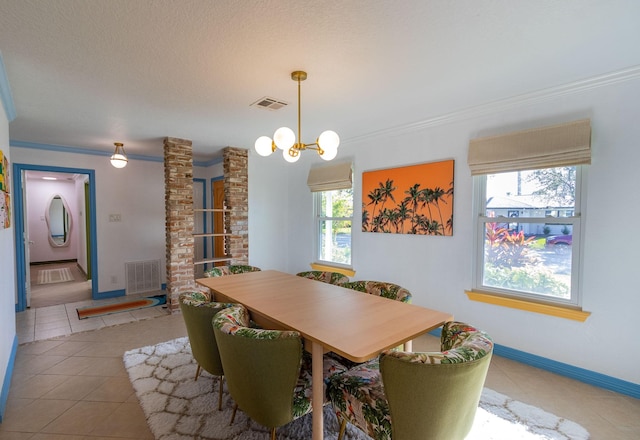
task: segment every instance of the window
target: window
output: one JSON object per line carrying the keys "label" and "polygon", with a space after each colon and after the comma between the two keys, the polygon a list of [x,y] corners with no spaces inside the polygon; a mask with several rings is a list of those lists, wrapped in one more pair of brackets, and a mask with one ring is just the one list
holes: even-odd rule
{"label": "window", "polygon": [[315,221],[314,232],[314,245],[316,262],[337,266],[351,267],[351,239],[353,212],[352,163],[339,163],[329,166],[312,168],[309,173],[307,183],[314,196],[314,217]]}
{"label": "window", "polygon": [[328,191],[314,192],[316,227],[316,258],[321,262],[347,266],[351,266],[351,231],[353,215],[353,188]]}
{"label": "window", "polygon": [[578,305],[580,230],[581,217],[572,214],[580,211],[579,202],[580,198],[581,168],[573,166],[489,174],[476,177],[478,200],[476,266],[475,289],[570,305]]}
{"label": "window", "polygon": [[491,137],[474,139],[470,142],[468,162],[474,179],[474,212],[476,216],[473,288],[480,291],[558,305],[579,306],[580,254],[581,224],[584,214],[580,206],[583,165],[591,164],[591,131],[589,119]]}

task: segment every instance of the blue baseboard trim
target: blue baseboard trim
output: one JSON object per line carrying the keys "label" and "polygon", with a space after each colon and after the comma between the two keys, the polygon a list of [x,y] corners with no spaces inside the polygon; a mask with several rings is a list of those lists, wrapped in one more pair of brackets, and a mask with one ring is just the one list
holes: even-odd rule
{"label": "blue baseboard trim", "polygon": [[[494,344],[494,354],[515,361],[576,380],[585,383],[625,395],[640,399],[640,385],[588,370],[542,357],[497,344]],[[441,335],[441,329],[437,329],[430,332],[431,335],[439,338]]]}
{"label": "blue baseboard trim", "polygon": [[10,385],[15,363],[15,361],[18,345],[18,337],[19,336],[15,335],[11,352],[4,379],[3,378],[2,388],[0,391],[0,423],[2,423],[4,418],[5,411],[8,398]]}
{"label": "blue baseboard trim", "polygon": [[588,370],[542,357],[499,345],[495,345],[494,352],[497,355],[564,376],[592,385],[636,398],[640,400],[640,385]]}

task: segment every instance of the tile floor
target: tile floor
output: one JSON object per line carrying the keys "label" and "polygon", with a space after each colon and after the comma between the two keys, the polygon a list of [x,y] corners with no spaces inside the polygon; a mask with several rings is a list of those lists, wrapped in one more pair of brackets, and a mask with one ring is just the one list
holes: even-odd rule
{"label": "tile floor", "polygon": [[[50,330],[64,336],[19,345],[4,419],[0,427],[0,440],[59,440],[153,439],[123,365],[122,355],[127,350],[187,335],[181,315],[163,315],[152,319],[138,320],[114,326],[105,326],[96,330],[70,334],[60,326],[51,324]],[[636,440],[640,438],[640,400],[621,395],[499,357],[494,356],[487,379],[486,386],[520,401],[537,406],[580,424],[590,431],[592,440]],[[427,335],[415,341],[414,350],[432,349],[438,345],[437,339]],[[40,317],[45,323],[58,321],[44,313]],[[59,316],[70,313],[65,306]],[[74,325],[69,320],[69,328],[74,332]],[[46,335],[44,328],[37,335]],[[33,319],[38,320],[37,309]]]}
{"label": "tile floor", "polygon": [[89,330],[96,330],[110,326],[167,315],[167,310],[161,306],[151,307],[137,310],[81,320],[78,317],[76,309],[81,307],[92,306],[97,304],[104,305],[137,298],[159,294],[164,292],[148,292],[144,294],[101,300],[87,300],[64,304],[29,309],[16,314],[16,325],[19,344],[68,335]]}

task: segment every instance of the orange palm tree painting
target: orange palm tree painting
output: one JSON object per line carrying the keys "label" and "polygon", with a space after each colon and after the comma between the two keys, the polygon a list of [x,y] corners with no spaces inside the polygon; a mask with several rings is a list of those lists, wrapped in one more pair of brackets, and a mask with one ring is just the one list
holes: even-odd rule
{"label": "orange palm tree painting", "polygon": [[437,162],[373,171],[363,172],[362,183],[362,231],[371,232],[452,236],[453,231],[454,159]]}

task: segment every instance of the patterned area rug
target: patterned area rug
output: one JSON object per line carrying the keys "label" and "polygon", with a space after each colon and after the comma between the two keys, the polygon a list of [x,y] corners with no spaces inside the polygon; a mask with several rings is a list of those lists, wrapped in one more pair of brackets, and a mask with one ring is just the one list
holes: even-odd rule
{"label": "patterned area rug", "polygon": [[[233,425],[229,425],[233,404],[225,385],[222,411],[217,411],[217,381],[205,373],[194,382],[196,366],[191,354],[188,338],[184,337],[170,341],[129,351],[124,354],[124,363],[151,430],[157,439],[264,440],[268,438],[268,430],[249,419],[242,411],[238,411]],[[576,440],[589,439],[589,433],[580,425],[485,388],[472,430],[466,440],[524,440],[565,439]],[[311,415],[309,414],[277,430],[277,438],[284,440],[311,440]],[[328,406],[324,408],[325,440],[336,440],[339,427],[334,414]],[[348,425],[345,440],[372,440],[352,425]]]}
{"label": "patterned area rug", "polygon": [[55,269],[43,269],[38,271],[38,284],[49,284],[73,281],[74,279],[69,268],[59,268]]}

